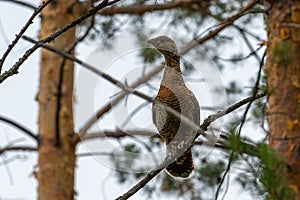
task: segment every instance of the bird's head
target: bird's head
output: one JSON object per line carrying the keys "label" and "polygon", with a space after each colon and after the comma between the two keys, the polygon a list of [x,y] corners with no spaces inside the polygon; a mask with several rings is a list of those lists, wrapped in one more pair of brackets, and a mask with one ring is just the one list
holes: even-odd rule
{"label": "bird's head", "polygon": [[170,54],[177,55],[178,55],[178,49],[174,41],[168,37],[166,36],[160,36],[149,40],[148,43],[152,45],[163,54],[166,56]]}

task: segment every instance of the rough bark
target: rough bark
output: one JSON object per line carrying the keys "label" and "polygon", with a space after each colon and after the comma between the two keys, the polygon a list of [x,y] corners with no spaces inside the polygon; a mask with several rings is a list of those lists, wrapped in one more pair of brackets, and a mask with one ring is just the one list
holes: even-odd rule
{"label": "rough bark", "polygon": [[282,156],[288,162],[288,180],[291,187],[298,195],[296,199],[300,199],[300,111],[300,25],[300,1],[295,1],[288,0],[284,1],[270,1],[266,2],[266,22],[268,34],[267,58],[265,72],[267,77],[268,91],[268,120],[270,133],[269,136],[269,143],[276,151],[278,155]]}
{"label": "rough bark", "polygon": [[[40,83],[38,96],[39,110],[39,139],[40,139],[38,151],[39,151],[38,172],[37,176],[38,182],[38,200],[45,200],[51,199],[60,200],[69,200],[74,198],[74,179],[75,157],[75,145],[73,141],[74,134],[73,125],[73,112],[72,108],[73,86],[73,63],[66,60],[62,71],[62,57],[44,49],[41,50],[40,73]],[[75,0],[55,0],[43,10],[41,20],[40,39],[48,36],[59,28],[74,20],[76,16],[76,12],[72,10],[72,6]],[[75,40],[75,30],[71,29],[56,39],[50,44],[57,48],[66,50]],[[63,73],[61,87],[61,94],[59,88],[61,70]],[[59,109],[59,113],[57,116],[58,104],[60,104]]]}

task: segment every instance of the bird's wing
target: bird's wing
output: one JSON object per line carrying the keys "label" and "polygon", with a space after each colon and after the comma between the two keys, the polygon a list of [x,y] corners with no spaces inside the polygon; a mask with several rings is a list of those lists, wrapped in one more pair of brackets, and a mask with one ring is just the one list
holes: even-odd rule
{"label": "bird's wing", "polygon": [[[156,126],[159,132],[162,130],[167,118],[167,114],[165,109],[161,106],[156,103],[153,103],[152,108],[152,117],[154,125]],[[158,101],[158,98],[155,98],[156,101]]]}
{"label": "bird's wing", "polygon": [[190,96],[192,104],[194,108],[193,109],[193,122],[198,125],[200,125],[200,108],[199,103],[194,94],[190,91]]}

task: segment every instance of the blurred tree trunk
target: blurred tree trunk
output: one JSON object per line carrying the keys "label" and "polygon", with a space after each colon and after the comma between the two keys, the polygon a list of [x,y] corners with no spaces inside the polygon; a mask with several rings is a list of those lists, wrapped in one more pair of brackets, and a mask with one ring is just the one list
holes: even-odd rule
{"label": "blurred tree trunk", "polygon": [[[38,188],[38,200],[69,200],[74,199],[74,179],[75,157],[75,145],[73,141],[74,134],[73,125],[73,112],[72,108],[73,86],[73,63],[67,60],[62,67],[63,58],[42,48],[41,52],[40,71],[40,83],[38,96],[39,108],[39,135],[40,139],[39,150],[38,172],[37,177],[39,185]],[[76,18],[76,12],[72,10],[75,0],[55,0],[43,10],[41,20],[41,27],[39,37],[41,39],[51,34]],[[75,40],[75,28],[68,31],[50,43],[57,48],[65,50],[73,44]],[[61,79],[61,72],[63,74]],[[60,85],[60,79],[62,80]]]}
{"label": "blurred tree trunk", "polygon": [[300,26],[300,1],[266,1],[266,22],[268,34],[268,47],[265,73],[267,77],[268,89],[268,118],[270,134],[269,135],[269,143],[276,151],[278,155],[282,156],[288,162],[288,179],[290,186],[298,195],[296,199],[300,199],[300,112]]}

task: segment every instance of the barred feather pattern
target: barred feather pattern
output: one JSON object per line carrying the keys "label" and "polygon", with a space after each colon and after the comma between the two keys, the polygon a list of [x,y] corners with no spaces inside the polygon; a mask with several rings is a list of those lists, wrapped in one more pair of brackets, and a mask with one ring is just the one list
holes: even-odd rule
{"label": "barred feather pattern", "polygon": [[[198,101],[194,95],[185,84],[180,68],[180,58],[178,55],[177,48],[173,40],[165,36],[161,36],[148,41],[164,55],[165,59],[165,65],[163,77],[158,93],[155,100],[160,102],[172,108],[197,124],[200,124],[200,109]],[[152,108],[153,118],[153,122],[157,128],[160,134],[166,143],[167,147],[166,150],[167,156],[180,155],[170,162],[166,167],[167,172],[172,176],[186,178],[192,173],[194,166],[192,156],[191,148],[183,149],[180,148],[182,142],[196,135],[195,131],[183,123],[180,122],[182,121],[169,113],[162,107],[155,103],[154,103]]]}

